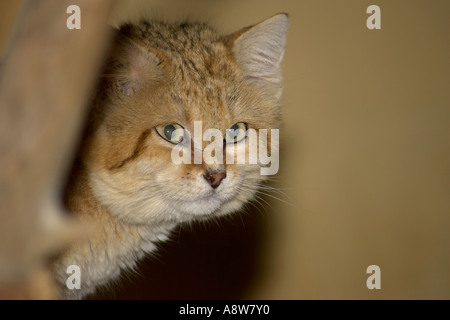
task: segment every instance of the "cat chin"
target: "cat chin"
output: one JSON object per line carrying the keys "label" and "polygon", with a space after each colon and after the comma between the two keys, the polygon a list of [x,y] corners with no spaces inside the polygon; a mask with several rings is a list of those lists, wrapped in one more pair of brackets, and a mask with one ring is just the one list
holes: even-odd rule
{"label": "cat chin", "polygon": [[203,215],[209,215],[218,210],[222,204],[222,201],[212,196],[209,196],[204,198],[193,201],[184,201],[179,207],[183,209],[179,211],[183,214],[194,216]]}
{"label": "cat chin", "polygon": [[237,201],[226,199],[216,196],[207,196],[203,198],[192,200],[174,200],[168,202],[160,198],[154,198],[149,200],[141,199],[133,201],[121,201],[116,197],[111,198],[107,197],[102,197],[102,203],[114,217],[123,222],[130,224],[156,226],[161,226],[167,224],[180,223],[198,220],[202,220],[226,214],[230,212],[238,210],[241,206]]}
{"label": "cat chin", "polygon": [[[116,208],[110,208],[111,213],[118,219],[131,224],[162,226],[166,224],[174,224],[207,220],[226,215],[237,211],[242,208],[244,201],[236,198],[226,199],[214,196],[210,196],[202,199],[174,201],[169,203],[151,201],[152,203],[136,205],[136,206],[131,205],[127,210],[122,207]],[[132,212],[134,214],[128,214]]]}
{"label": "cat chin", "polygon": [[205,221],[218,218],[222,216],[226,216],[239,211],[243,206],[244,202],[240,200],[234,199],[223,203],[215,210],[211,210],[211,208],[206,208],[198,209],[194,211],[186,212],[183,213],[183,217],[178,219],[179,222],[186,222]]}

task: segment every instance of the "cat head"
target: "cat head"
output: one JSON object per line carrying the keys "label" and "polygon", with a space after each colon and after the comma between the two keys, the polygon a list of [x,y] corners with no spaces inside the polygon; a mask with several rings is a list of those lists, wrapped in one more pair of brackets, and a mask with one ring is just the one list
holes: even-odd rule
{"label": "cat head", "polygon": [[[271,142],[258,141],[261,130],[277,129],[281,123],[280,111],[281,79],[280,64],[285,50],[288,19],[287,14],[279,14],[255,25],[223,37],[205,24],[191,23],[171,24],[144,21],[123,25],[118,32],[91,117],[91,122],[83,153],[83,160],[89,172],[89,180],[95,196],[118,218],[131,223],[155,223],[163,221],[181,222],[218,216],[239,210],[242,205],[253,198],[259,185],[265,178],[261,173],[261,167],[266,165],[256,158],[243,164],[236,164],[239,152],[247,152],[251,149],[249,132],[255,133],[260,148],[270,148]],[[211,155],[216,161],[211,162],[197,157],[213,143],[215,148]],[[181,163],[174,161],[174,148],[178,148],[184,156],[191,156],[189,161]],[[226,160],[230,145],[235,149],[234,164]],[[205,139],[208,129],[215,130],[214,139]]]}

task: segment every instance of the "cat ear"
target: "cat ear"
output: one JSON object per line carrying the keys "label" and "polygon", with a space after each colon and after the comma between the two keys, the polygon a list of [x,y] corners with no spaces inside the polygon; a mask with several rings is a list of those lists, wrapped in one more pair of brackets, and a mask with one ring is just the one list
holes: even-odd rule
{"label": "cat ear", "polygon": [[116,88],[124,95],[132,95],[151,81],[155,81],[161,77],[161,71],[159,67],[161,60],[157,55],[155,50],[139,43],[130,36],[129,37],[128,26],[123,26],[116,36],[109,65],[105,75],[114,83]]}
{"label": "cat ear", "polygon": [[234,40],[232,50],[237,61],[243,69],[246,79],[259,86],[264,85],[264,81],[280,86],[281,84],[281,75],[280,64],[283,57],[286,44],[286,39],[289,23],[288,15],[284,13],[274,16],[256,25],[245,28],[233,35]]}

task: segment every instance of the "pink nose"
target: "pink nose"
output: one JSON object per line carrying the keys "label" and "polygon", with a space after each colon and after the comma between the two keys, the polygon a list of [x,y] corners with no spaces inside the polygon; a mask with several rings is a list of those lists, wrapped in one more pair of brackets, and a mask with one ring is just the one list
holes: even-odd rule
{"label": "pink nose", "polygon": [[211,172],[213,173],[205,174],[204,173],[204,177],[208,182],[214,189],[218,187],[223,179],[225,179],[227,175],[226,174],[225,172]]}

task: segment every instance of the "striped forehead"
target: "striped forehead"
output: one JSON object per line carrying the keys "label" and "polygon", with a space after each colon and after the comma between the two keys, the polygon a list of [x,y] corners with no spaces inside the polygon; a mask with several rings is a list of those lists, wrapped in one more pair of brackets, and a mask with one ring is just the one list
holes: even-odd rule
{"label": "striped forehead", "polygon": [[177,104],[182,108],[188,124],[193,125],[195,121],[201,121],[203,130],[210,129],[217,129],[223,131],[231,124],[228,123],[232,121],[232,116],[224,93],[224,89],[219,86],[212,87],[208,86],[204,87],[199,87],[195,88],[193,87],[185,88],[183,94],[182,103]]}

